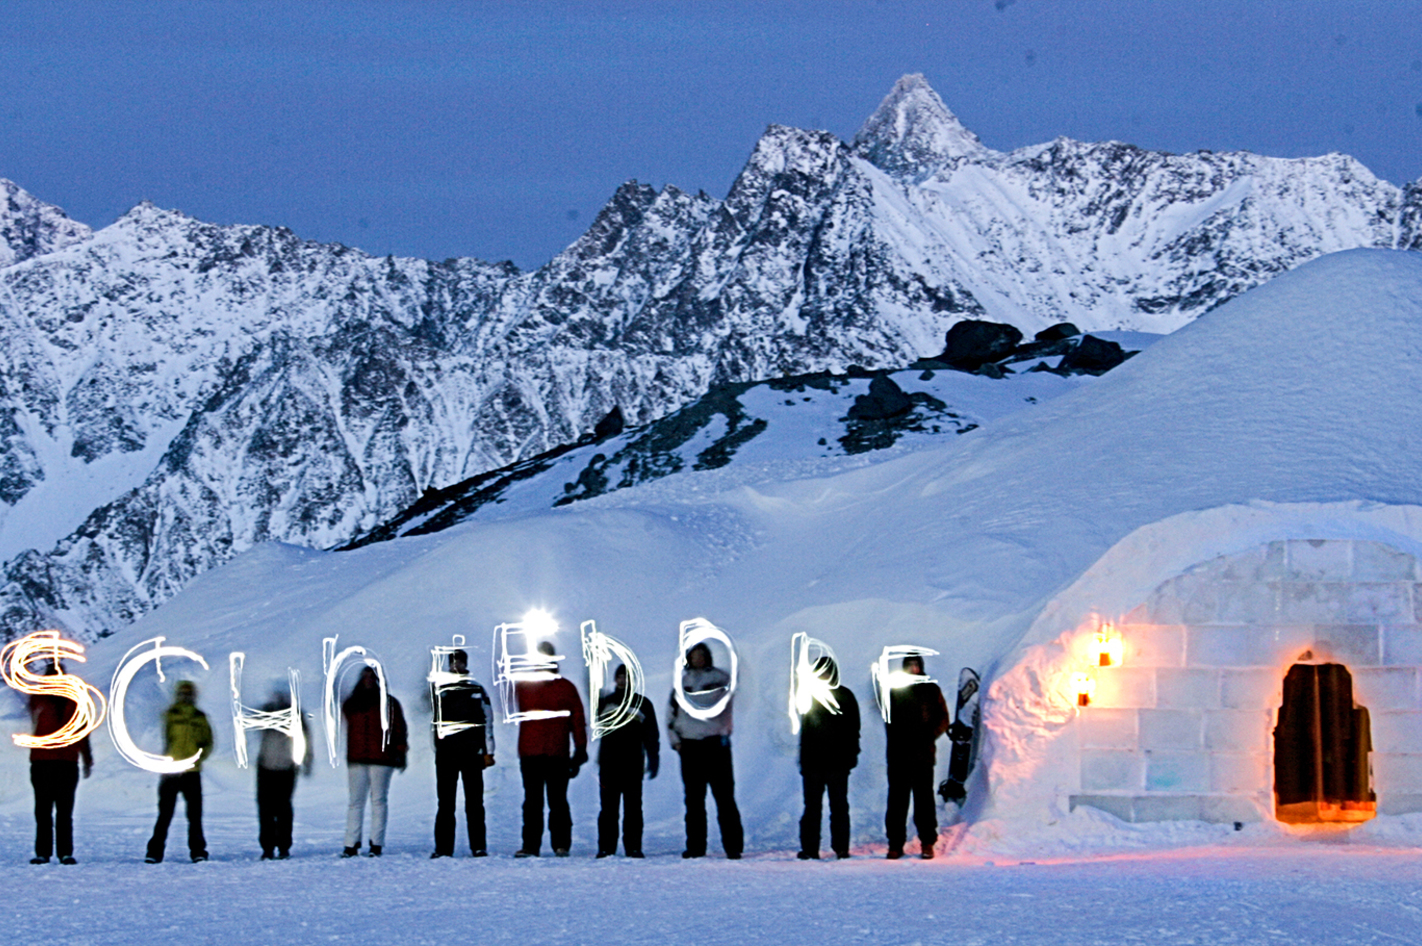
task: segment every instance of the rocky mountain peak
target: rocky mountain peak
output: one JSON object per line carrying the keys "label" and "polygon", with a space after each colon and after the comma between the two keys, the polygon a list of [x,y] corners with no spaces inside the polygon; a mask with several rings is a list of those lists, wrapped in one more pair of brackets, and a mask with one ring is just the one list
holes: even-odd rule
{"label": "rocky mountain peak", "polygon": [[852,143],[855,152],[880,168],[898,177],[921,180],[943,165],[959,158],[981,158],[993,153],[949,110],[920,73],[902,76],[857,133]]}
{"label": "rocky mountain peak", "polygon": [[64,211],[59,207],[40,201],[11,181],[0,177],[0,266],[6,266],[86,240],[93,234],[88,226],[68,218]]}

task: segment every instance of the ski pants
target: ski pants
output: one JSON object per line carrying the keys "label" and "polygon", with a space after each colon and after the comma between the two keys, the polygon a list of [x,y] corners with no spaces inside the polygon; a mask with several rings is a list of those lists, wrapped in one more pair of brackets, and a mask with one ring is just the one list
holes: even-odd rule
{"label": "ski pants", "polygon": [[265,855],[270,856],[276,851],[287,853],[291,847],[294,815],[292,801],[297,774],[297,769],[272,769],[257,767],[256,786],[259,829],[259,843]]}
{"label": "ski pants", "polygon": [[200,772],[188,771],[183,773],[161,775],[158,785],[158,818],[147,847],[147,857],[161,861],[164,855],[168,831],[175,812],[177,798],[181,794],[184,798],[188,827],[188,848],[191,857],[205,857],[207,853],[202,824],[203,798]]}
{"label": "ski pants", "polygon": [[390,785],[395,769],[386,765],[347,762],[349,796],[345,842],[345,847],[360,847],[365,804],[368,796],[371,806],[370,841],[371,846],[383,846],[388,818],[388,797]]}
{"label": "ski pants", "polygon": [[599,771],[600,811],[598,822],[598,853],[614,853],[618,848],[619,806],[623,807],[622,818],[624,854],[641,851],[643,830],[642,799],[643,781],[640,757],[635,768],[610,765],[601,766]]}
{"label": "ski pants", "polygon": [[73,854],[72,817],[79,774],[79,763],[61,760],[35,760],[30,763],[30,777],[34,793],[36,830],[35,849],[36,856],[48,858],[54,852],[61,858]]}
{"label": "ski pants", "polygon": [[553,851],[568,850],[571,846],[572,817],[567,797],[570,761],[567,756],[529,756],[520,759],[520,771],[524,788],[522,850],[531,853],[538,853],[541,847],[544,825],[544,799],[546,794],[548,813],[548,832]]}
{"label": "ski pants", "polygon": [[931,755],[922,759],[890,760],[888,768],[888,798],[885,824],[890,851],[903,851],[906,837],[906,823],[910,798],[913,802],[914,822],[920,840],[925,848],[931,849],[937,839],[936,801],[934,795],[934,761]]}
{"label": "ski pants", "polygon": [[679,749],[685,799],[686,850],[692,855],[701,856],[705,854],[707,843],[707,819],[705,801],[706,791],[709,786],[717,807],[717,817],[723,849],[728,856],[738,857],[743,851],[743,827],[734,797],[734,778],[732,757],[729,737],[712,736],[707,738],[682,740]]}
{"label": "ski pants", "polygon": [[823,796],[828,792],[831,849],[838,855],[843,856],[849,854],[850,820],[847,792],[849,768],[823,769],[807,768],[802,771],[804,811],[800,824],[801,851],[818,855],[821,838],[822,806]]}
{"label": "ski pants", "polygon": [[435,753],[437,808],[434,827],[435,853],[452,857],[454,852],[456,829],[456,801],[460,780],[463,782],[467,834],[471,853],[486,849],[483,765],[483,750],[457,746],[447,746],[437,743]]}

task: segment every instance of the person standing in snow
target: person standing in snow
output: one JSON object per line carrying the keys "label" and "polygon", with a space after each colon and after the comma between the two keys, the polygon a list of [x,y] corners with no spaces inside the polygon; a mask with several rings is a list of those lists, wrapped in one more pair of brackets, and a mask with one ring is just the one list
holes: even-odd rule
{"label": "person standing in snow", "polygon": [[[626,857],[642,858],[642,788],[644,764],[648,779],[655,779],[659,770],[659,735],[653,704],[643,695],[635,693],[631,700],[631,715],[625,722],[601,737],[598,753],[600,800],[597,858],[613,855],[617,847],[619,804],[623,806],[623,846]],[[603,708],[599,716],[605,720],[620,707],[626,697],[628,682],[626,665],[619,665],[614,674],[614,688],[603,695]]]}
{"label": "person standing in snow", "polygon": [[915,826],[922,846],[921,858],[931,859],[937,836],[936,802],[934,798],[934,768],[936,761],[936,740],[948,729],[949,715],[941,689],[925,677],[922,655],[912,654],[903,658],[902,669],[907,674],[924,679],[891,689],[889,721],[886,725],[888,782],[888,798],[885,824],[889,844],[887,858],[892,859],[903,857],[909,801],[912,796]]}
{"label": "person standing in snow", "polygon": [[[30,748],[30,778],[34,794],[36,830],[35,853],[30,864],[48,863],[52,852],[57,854],[61,864],[74,865],[72,817],[82,758],[82,776],[87,779],[91,774],[93,762],[89,739],[87,735],[73,744],[56,748]],[[28,703],[35,736],[46,736],[57,732],[72,719],[78,708],[73,701],[55,694],[32,694]],[[53,660],[46,675],[58,675],[65,672],[61,662]]]}
{"label": "person standing in snow", "polygon": [[[706,791],[709,786],[715,802],[722,845],[728,859],[740,859],[743,848],[743,828],[734,796],[734,778],[731,748],[732,705],[729,699],[722,711],[709,719],[698,719],[680,706],[673,691],[669,709],[668,725],[670,745],[679,753],[684,786],[686,843],[683,858],[697,858],[705,855],[707,843]],[[703,642],[688,649],[682,677],[683,692],[703,699],[729,686],[729,673],[714,666],[710,648]]]}
{"label": "person standing in snow", "polygon": [[[312,748],[309,739],[305,739],[304,759],[294,759],[293,738],[282,730],[262,729],[256,767],[256,790],[259,825],[259,839],[262,860],[288,859],[292,843],[294,813],[292,801],[298,770],[309,776],[312,768]],[[275,713],[290,710],[290,693],[275,685],[269,700],[261,708],[262,712]],[[306,720],[298,718],[303,736],[307,733]]]}
{"label": "person standing in snow", "polygon": [[195,863],[206,861],[208,857],[202,823],[202,803],[201,766],[213,748],[213,734],[206,715],[196,707],[197,687],[192,681],[183,680],[176,683],[174,702],[163,714],[165,754],[175,759],[195,757],[191,768],[183,772],[161,775],[158,788],[158,818],[147,846],[145,863],[156,864],[163,860],[167,835],[179,794],[183,795],[188,823],[188,847],[191,860]]}
{"label": "person standing in snow", "polygon": [[380,681],[374,668],[365,666],[354,689],[341,706],[348,732],[347,757],[349,799],[343,857],[359,855],[366,799],[370,799],[371,815],[368,855],[375,858],[382,855],[388,817],[388,796],[391,779],[396,770],[404,771],[407,763],[407,728],[401,705],[393,695],[387,694],[388,716],[388,732],[382,722]]}
{"label": "person standing in snow", "polygon": [[484,688],[468,673],[468,653],[460,648],[449,654],[449,671],[458,678],[450,682],[431,684],[431,698],[435,708],[434,731],[437,807],[434,829],[435,848],[430,858],[453,857],[456,828],[455,805],[460,779],[464,786],[466,826],[471,856],[486,857],[486,831],[484,801],[484,769],[494,764],[494,738],[489,722],[492,718],[490,700]]}
{"label": "person standing in snow", "polygon": [[[587,750],[586,717],[577,688],[554,669],[550,679],[517,682],[515,688],[518,711],[560,714],[520,722],[518,750],[524,791],[522,845],[515,857],[539,857],[544,826],[544,799],[546,793],[549,837],[555,856],[564,857],[570,854],[572,821],[567,795],[568,784],[588,759]],[[550,657],[556,653],[551,643],[543,640],[538,646],[539,652]],[[573,744],[573,755],[569,757],[569,741]]]}
{"label": "person standing in snow", "polygon": [[[857,700],[850,689],[841,685],[827,691],[837,712],[818,699],[814,699],[801,720],[799,758],[804,800],[804,812],[800,824],[800,859],[819,859],[823,796],[828,793],[831,848],[839,859],[849,858],[850,820],[847,790],[849,773],[856,766],[860,747],[860,716]],[[833,680],[839,671],[833,660],[826,655],[817,661],[813,673],[823,681]]]}

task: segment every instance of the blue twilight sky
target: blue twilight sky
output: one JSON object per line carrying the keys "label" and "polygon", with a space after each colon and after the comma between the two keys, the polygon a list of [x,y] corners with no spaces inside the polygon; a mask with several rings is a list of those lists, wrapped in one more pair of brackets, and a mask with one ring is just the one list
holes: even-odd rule
{"label": "blue twilight sky", "polygon": [[1246,149],[1282,157],[1345,151],[1396,184],[1422,177],[1422,0],[937,0],[933,2],[603,2],[79,3],[6,0],[0,8],[0,174],[94,227],[105,226],[142,198],[215,222],[286,225],[303,237],[346,243],[376,254],[511,259],[524,268],[540,265],[579,235],[617,186],[628,178],[723,196],[768,122],[826,129],[847,140],[902,73],[922,72],[953,111],[991,147],[1006,150],[1064,135],[1084,140],[1116,139],[1170,151]]}

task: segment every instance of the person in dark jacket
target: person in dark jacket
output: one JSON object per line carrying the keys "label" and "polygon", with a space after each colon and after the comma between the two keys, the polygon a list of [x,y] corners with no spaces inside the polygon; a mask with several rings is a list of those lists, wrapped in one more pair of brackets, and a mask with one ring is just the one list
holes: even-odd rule
{"label": "person in dark jacket", "polygon": [[805,807],[800,824],[800,859],[819,859],[823,796],[828,792],[831,847],[838,858],[849,858],[850,822],[847,788],[849,773],[856,766],[860,747],[860,716],[857,700],[851,690],[843,685],[828,688],[828,681],[838,678],[838,669],[830,657],[821,657],[814,669],[815,674],[825,685],[830,702],[815,698],[801,720],[799,758]]}
{"label": "person in dark jacket", "polygon": [[[566,857],[570,854],[572,821],[567,795],[568,784],[588,759],[587,750],[586,716],[576,686],[553,670],[551,679],[515,683],[518,712],[558,714],[520,722],[518,750],[524,791],[522,845],[515,857],[539,857],[544,826],[544,799],[546,793],[549,837],[555,856]],[[555,654],[552,645],[545,640],[539,644],[539,652],[549,656]],[[571,759],[569,755],[570,739],[574,747]]]}
{"label": "person in dark jacket", "polygon": [[[895,859],[903,857],[909,801],[912,796],[915,826],[922,846],[921,857],[930,860],[937,837],[936,802],[934,796],[934,768],[936,761],[936,740],[948,729],[949,717],[945,700],[939,685],[926,679],[890,690],[890,718],[886,725],[888,776],[888,799],[885,824],[889,844],[887,858]],[[912,653],[902,659],[902,670],[911,676],[924,677],[923,658]]]}
{"label": "person in dark jacket", "polygon": [[[654,708],[645,695],[633,694],[630,718],[601,737],[598,753],[600,800],[598,827],[598,858],[609,856],[616,852],[620,803],[623,808],[623,849],[627,857],[642,858],[642,786],[644,766],[648,777],[654,779],[659,771],[659,737]],[[619,709],[626,697],[628,682],[626,665],[619,665],[614,674],[614,688],[604,694],[600,718],[606,720]]]}
{"label": "person in dark jacket", "polygon": [[[671,747],[679,753],[684,786],[686,845],[683,858],[705,857],[707,842],[706,792],[709,787],[716,804],[718,821],[723,848],[728,859],[739,859],[742,855],[744,839],[742,824],[734,796],[734,776],[731,742],[733,719],[731,702],[710,719],[700,719],[685,711],[679,704],[674,691],[670,700],[668,726]],[[700,642],[687,650],[683,681],[683,693],[715,695],[730,685],[729,673],[714,666],[710,647]]]}
{"label": "person in dark jacket", "polygon": [[[74,865],[72,817],[82,759],[82,777],[89,778],[93,763],[89,739],[86,735],[74,744],[55,748],[30,748],[30,777],[34,793],[36,832],[34,864],[48,863],[52,853],[57,854],[61,864]],[[49,694],[35,694],[28,698],[34,736],[48,736],[58,731],[72,719],[78,708],[74,702],[61,696]],[[63,666],[55,660],[48,666],[47,675],[64,674]]]}
{"label": "person in dark jacket", "polygon": [[[288,859],[292,842],[294,814],[292,802],[298,771],[311,775],[312,747],[309,739],[304,739],[305,749],[302,759],[295,758],[292,737],[283,730],[262,729],[256,765],[256,790],[259,825],[259,841],[262,851],[261,860]],[[289,692],[274,686],[270,699],[260,708],[265,712],[275,713],[290,709],[291,703]],[[299,723],[304,737],[307,733],[305,720],[300,718]]]}
{"label": "person in dark jacket", "polygon": [[387,695],[389,718],[388,733],[382,725],[380,680],[373,668],[366,666],[362,671],[354,690],[341,706],[348,733],[347,756],[349,800],[343,858],[359,854],[365,805],[368,797],[372,806],[368,856],[378,857],[382,854],[388,816],[388,793],[394,770],[404,771],[407,763],[407,728],[401,705],[393,695]]}
{"label": "person in dark jacket", "polygon": [[148,844],[145,863],[155,864],[163,861],[167,835],[179,794],[183,795],[188,823],[188,845],[190,857],[194,863],[206,861],[208,857],[202,823],[202,803],[201,766],[213,748],[213,734],[206,715],[196,707],[197,686],[192,682],[184,679],[175,685],[175,701],[163,714],[165,754],[177,760],[196,756],[193,766],[184,772],[161,775],[159,782],[159,815]]}
{"label": "person in dark jacket", "polygon": [[490,701],[485,689],[469,675],[467,651],[453,650],[449,656],[449,671],[456,679],[431,683],[431,696],[435,711],[433,730],[436,774],[437,808],[434,829],[435,846],[431,858],[453,857],[456,831],[455,805],[460,779],[464,787],[466,825],[471,857],[487,856],[483,770],[494,764],[494,738],[490,723],[492,716]]}

